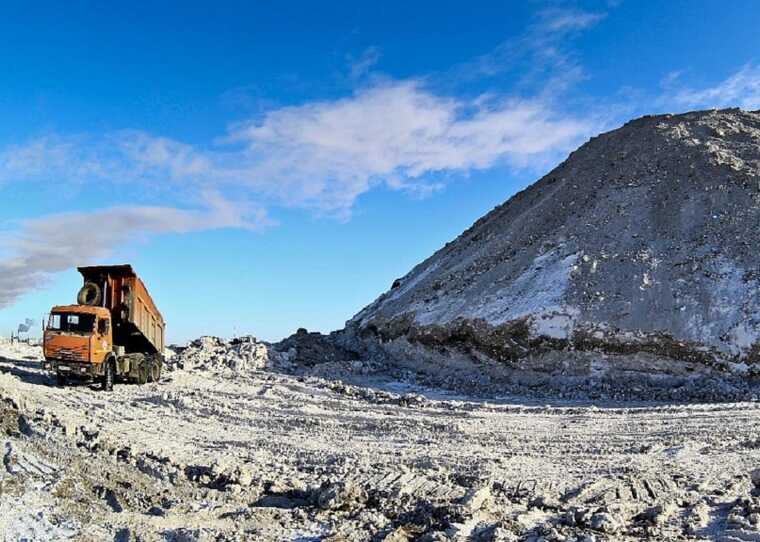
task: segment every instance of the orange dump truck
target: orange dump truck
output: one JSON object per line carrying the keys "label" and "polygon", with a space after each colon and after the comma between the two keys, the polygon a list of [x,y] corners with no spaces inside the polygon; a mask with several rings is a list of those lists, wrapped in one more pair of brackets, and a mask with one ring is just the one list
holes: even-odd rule
{"label": "orange dump truck", "polygon": [[55,373],[59,385],[65,385],[71,377],[88,377],[102,381],[103,390],[111,390],[116,377],[130,379],[142,384],[160,379],[163,361],[165,322],[142,281],[129,265],[78,267],[85,282],[79,292],[76,305],[56,306],[52,308],[43,337],[44,358],[43,368]]}

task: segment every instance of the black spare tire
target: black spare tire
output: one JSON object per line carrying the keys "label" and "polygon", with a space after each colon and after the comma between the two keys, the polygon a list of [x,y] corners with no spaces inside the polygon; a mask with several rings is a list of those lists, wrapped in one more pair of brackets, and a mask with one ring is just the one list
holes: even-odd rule
{"label": "black spare tire", "polygon": [[102,294],[102,288],[94,282],[86,282],[80,290],[77,297],[78,305],[98,306],[101,304],[103,299]]}

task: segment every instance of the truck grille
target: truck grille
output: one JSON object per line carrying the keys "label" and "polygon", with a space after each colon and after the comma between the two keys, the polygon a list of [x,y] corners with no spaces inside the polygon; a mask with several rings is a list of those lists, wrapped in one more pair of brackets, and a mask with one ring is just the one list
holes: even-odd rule
{"label": "truck grille", "polygon": [[85,362],[88,361],[88,350],[86,346],[81,347],[67,348],[56,347],[48,348],[48,357],[60,360],[69,361]]}

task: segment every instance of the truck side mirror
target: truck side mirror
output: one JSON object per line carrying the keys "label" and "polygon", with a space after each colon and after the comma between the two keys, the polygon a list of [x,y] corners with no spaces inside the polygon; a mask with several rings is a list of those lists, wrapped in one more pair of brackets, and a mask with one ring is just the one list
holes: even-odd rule
{"label": "truck side mirror", "polygon": [[98,322],[98,330],[99,334],[107,334],[109,330],[109,320],[107,319],[99,319]]}

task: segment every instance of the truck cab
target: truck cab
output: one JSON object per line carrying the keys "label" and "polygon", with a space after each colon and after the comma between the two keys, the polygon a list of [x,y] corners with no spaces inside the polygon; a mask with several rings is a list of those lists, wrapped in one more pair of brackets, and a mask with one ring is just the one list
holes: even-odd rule
{"label": "truck cab", "polygon": [[107,354],[112,351],[111,317],[109,309],[98,307],[75,305],[53,307],[49,316],[43,339],[44,354],[46,358],[89,364],[103,362]]}
{"label": "truck cab", "polygon": [[110,311],[106,308],[81,305],[54,306],[49,316],[43,338],[44,368],[55,372],[60,383],[64,383],[70,376],[87,376],[94,377],[102,374],[102,365],[113,351],[111,317]]}

